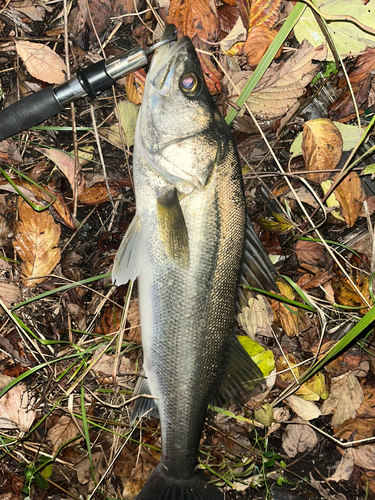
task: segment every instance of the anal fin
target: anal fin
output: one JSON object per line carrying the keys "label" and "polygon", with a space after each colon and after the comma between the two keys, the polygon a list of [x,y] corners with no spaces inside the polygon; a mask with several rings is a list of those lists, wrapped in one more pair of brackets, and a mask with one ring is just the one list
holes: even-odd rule
{"label": "anal fin", "polygon": [[[151,417],[159,417],[156,403],[154,398],[151,397],[151,392],[148,385],[147,378],[139,378],[134,391],[134,396],[140,396],[135,400],[131,415],[131,423],[133,424],[138,417],[140,418],[144,416]],[[149,395],[150,397],[143,397],[140,395]]]}

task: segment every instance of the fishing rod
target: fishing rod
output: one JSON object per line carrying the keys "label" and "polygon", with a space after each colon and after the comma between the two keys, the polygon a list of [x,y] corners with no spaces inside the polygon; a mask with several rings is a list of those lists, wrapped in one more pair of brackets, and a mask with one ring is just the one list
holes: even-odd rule
{"label": "fishing rod", "polygon": [[177,36],[176,29],[170,37],[159,42],[144,50],[140,46],[108,60],[102,60],[83,69],[78,70],[75,77],[64,83],[55,87],[47,87],[27,97],[22,99],[0,111],[0,141],[35,126],[62,111],[64,107],[77,100],[87,96],[93,99],[98,95],[115,84],[117,80],[147,65],[148,61],[147,57],[162,45],[176,40]]}

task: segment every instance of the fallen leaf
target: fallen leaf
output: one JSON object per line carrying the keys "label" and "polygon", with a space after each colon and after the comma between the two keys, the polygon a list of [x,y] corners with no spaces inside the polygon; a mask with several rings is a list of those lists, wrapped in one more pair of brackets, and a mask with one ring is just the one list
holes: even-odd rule
{"label": "fallen leaf", "polygon": [[345,305],[351,307],[363,307],[360,313],[365,313],[368,309],[368,305],[372,303],[369,290],[369,276],[359,269],[354,267],[350,267],[349,275],[352,281],[362,295],[359,295],[358,291],[354,288],[347,278],[343,273],[339,267],[335,264],[333,268],[335,274],[331,284],[334,294],[335,299],[338,304]]}
{"label": "fallen leaf", "polygon": [[21,298],[22,298],[20,290],[15,283],[7,282],[0,280],[0,297],[6,307],[10,308],[14,304],[21,302]]}
{"label": "fallen leaf", "polygon": [[172,0],[170,5],[168,19],[168,24],[175,24],[177,28],[180,37],[186,35],[192,39],[196,34],[205,41],[214,42],[217,40],[219,32],[219,23],[215,3],[209,0]]}
{"label": "fallen leaf", "polygon": [[[98,182],[91,187],[87,187],[83,188],[81,193],[78,198],[79,203],[86,205],[98,205],[108,201],[109,197],[107,186],[105,182]],[[108,181],[111,196],[115,198],[121,195],[126,189],[130,187],[130,181],[127,179],[116,181]]]}
{"label": "fallen leaf", "polygon": [[373,381],[366,381],[365,385],[362,387],[364,396],[363,402],[357,412],[357,417],[368,418],[375,418],[375,389]]}
{"label": "fallen leaf", "polygon": [[61,230],[60,225],[55,223],[52,216],[49,211],[37,212],[32,209],[24,200],[20,199],[19,204],[19,221],[17,226],[18,232],[13,243],[14,248],[19,256],[23,261],[21,265],[21,272],[28,278],[32,278],[42,276],[41,278],[24,280],[25,286],[32,287],[46,279],[45,276],[52,272],[60,260],[60,250],[57,246],[59,242]]}
{"label": "fallen leaf", "polygon": [[[0,429],[18,429],[25,432],[29,430],[36,417],[36,413],[33,409],[32,404],[26,385],[20,382],[19,382],[2,396],[0,399]],[[15,378],[4,375],[0,375],[0,390],[4,389]]]}
{"label": "fallen leaf", "polygon": [[53,162],[60,170],[65,176],[68,180],[73,191],[76,182],[77,186],[78,197],[81,193],[85,185],[85,179],[84,179],[80,163],[78,161],[78,166],[76,170],[76,165],[75,158],[69,154],[63,151],[54,149],[40,148],[34,148],[43,154]]}
{"label": "fallen leaf", "polygon": [[[364,200],[366,195],[361,180],[356,172],[350,172],[336,188],[334,191],[336,198],[340,205],[340,211],[349,227],[352,227],[358,218]],[[334,179],[334,181],[337,179],[339,174]]]}
{"label": "fallen leaf", "polygon": [[[80,431],[78,430],[76,425],[69,415],[63,415],[54,426],[49,429],[47,437],[51,444],[53,448],[53,455],[57,452],[61,445],[65,444],[66,442],[80,434]],[[76,444],[75,440],[71,445]]]}
{"label": "fallen leaf", "polygon": [[[248,35],[243,47],[243,52],[247,59],[247,63],[248,63],[250,67],[256,67],[260,62],[264,55],[275,38],[278,32],[277,30],[270,30],[266,25],[255,26],[255,27],[249,31]],[[281,46],[274,59],[279,58],[282,52],[283,47]]]}
{"label": "fallen leaf", "polygon": [[45,11],[46,11],[45,7],[48,7],[44,3],[37,0],[31,1],[33,0],[13,0],[11,3],[11,7],[25,15],[34,21],[43,21],[45,16]]}
{"label": "fallen leaf", "polygon": [[[333,21],[328,22],[328,28],[334,43],[338,51],[342,58],[357,55],[365,50],[368,46],[375,47],[375,39],[373,33],[363,30],[354,23],[342,20],[338,21]],[[375,3],[374,0],[370,0],[366,2],[359,0],[325,0],[319,4],[319,8],[325,15],[334,17],[340,15],[351,16],[371,28],[375,28],[373,11]],[[313,45],[318,46],[326,42],[326,37],[321,31],[314,15],[311,9],[307,6],[294,28],[294,33],[298,41],[308,40]],[[327,59],[332,60],[333,56],[329,50]]]}
{"label": "fallen leaf", "polygon": [[288,424],[285,429],[282,439],[282,446],[287,456],[291,458],[295,457],[298,453],[302,453],[306,451],[311,450],[315,447],[318,441],[315,431],[312,428],[305,424],[303,419],[298,417],[292,421],[296,424]]}
{"label": "fallen leaf", "polygon": [[271,305],[265,296],[258,295],[257,298],[251,297],[248,300],[248,307],[242,307],[240,312],[237,317],[237,319],[241,326],[249,336],[251,338],[255,340],[256,335],[264,336],[273,338],[272,328],[271,328],[273,321],[273,311]]}
{"label": "fallen leaf", "polygon": [[320,183],[327,180],[330,176],[330,172],[315,172],[321,170],[326,170],[335,169],[341,159],[343,144],[341,134],[337,127],[328,119],[319,118],[307,121],[303,126],[303,135],[302,150],[307,170],[315,171],[306,175],[307,179],[313,182]]}
{"label": "fallen leaf", "polygon": [[362,389],[356,377],[351,372],[335,379],[331,387],[330,394],[326,401],[322,405],[321,411],[323,415],[334,413],[331,423],[332,427],[338,427],[348,420],[355,417],[358,410],[364,398]]}
{"label": "fallen leaf", "polygon": [[100,128],[99,132],[109,140],[114,145],[120,149],[123,149],[123,142],[129,147],[134,146],[134,137],[137,118],[139,110],[139,106],[136,106],[131,102],[127,100],[120,100],[115,110],[115,114],[118,120],[118,122],[108,128]]}
{"label": "fallen leaf", "polygon": [[138,105],[142,103],[142,99],[144,90],[144,85],[143,88],[136,84],[134,73],[131,73],[125,77],[125,82],[126,94],[129,101],[135,105]]}
{"label": "fallen leaf", "polygon": [[252,14],[253,8],[256,4],[256,2],[251,2],[247,0],[236,0],[236,6],[239,12],[239,15],[246,30],[248,30],[250,26],[250,18]]}
{"label": "fallen leaf", "polygon": [[221,90],[221,81],[223,77],[221,70],[216,67],[211,59],[210,55],[206,52],[209,52],[209,45],[200,40],[197,36],[193,39],[193,43],[196,48],[204,52],[198,52],[198,56],[201,63],[202,70],[205,78],[206,84],[211,95],[220,94]]}
{"label": "fallen leaf", "polygon": [[[245,42],[247,37],[247,32],[243,25],[242,21],[240,17],[238,17],[237,21],[227,36],[220,41],[220,46],[222,50],[226,53],[236,44],[239,42]],[[237,8],[236,11],[238,13]]]}
{"label": "fallen leaf", "polygon": [[282,0],[256,0],[251,2],[251,12],[250,19],[249,30],[255,27],[263,26],[267,28],[271,28],[275,25],[278,20],[280,11],[282,4]]}
{"label": "fallen leaf", "polygon": [[295,249],[296,254],[299,264],[303,267],[304,264],[308,264],[314,266],[320,267],[328,270],[332,267],[333,261],[331,256],[323,244],[318,242],[312,241],[305,241],[301,240],[297,242]]}
{"label": "fallen leaf", "polygon": [[333,475],[327,478],[328,481],[332,481],[339,482],[344,480],[345,481],[349,480],[353,471],[354,465],[353,449],[347,449],[344,453],[341,460],[336,469]]}
{"label": "fallen leaf", "polygon": [[287,403],[297,415],[303,419],[308,421],[317,418],[322,414],[316,404],[311,401],[307,401],[295,395],[292,395],[285,399]]}
{"label": "fallen leaf", "polygon": [[65,80],[66,66],[62,59],[51,49],[47,46],[38,43],[30,42],[23,40],[15,40],[16,48],[18,54],[23,61],[29,73],[34,77],[45,82],[52,84],[56,84],[63,83]]}
{"label": "fallen leaf", "polygon": [[0,164],[21,165],[23,162],[23,160],[20,153],[18,148],[12,139],[8,139],[0,142]]}
{"label": "fallen leaf", "polygon": [[125,482],[125,486],[122,494],[124,498],[135,498],[144,485],[151,475],[158,462],[158,458],[153,457],[153,456],[142,448],[139,455],[135,466],[131,472],[129,479]]}
{"label": "fallen leaf", "polygon": [[366,445],[361,445],[353,448],[353,456],[355,464],[358,466],[366,469],[375,470],[375,444],[368,444]]}
{"label": "fallen leaf", "polygon": [[[311,60],[318,61],[325,60],[326,56],[326,49],[323,45],[315,50],[308,42],[303,42],[298,49],[286,62],[278,63],[273,63],[265,73],[247,101],[250,108],[256,117],[271,120],[275,120],[287,113],[287,112],[305,92],[305,88],[312,80],[319,70],[319,64],[314,64]],[[237,91],[230,82],[228,85],[229,99],[235,101],[245,86],[252,73],[247,71],[240,71],[230,74],[232,80],[236,85]]]}
{"label": "fallen leaf", "polygon": [[[274,313],[279,321],[284,331],[289,338],[296,336],[299,332],[299,312],[297,308],[288,304],[287,308],[281,301],[272,299],[271,303]],[[280,291],[280,295],[287,298],[291,300],[295,300],[295,295],[293,290],[290,285],[281,279],[277,279],[276,281]]]}

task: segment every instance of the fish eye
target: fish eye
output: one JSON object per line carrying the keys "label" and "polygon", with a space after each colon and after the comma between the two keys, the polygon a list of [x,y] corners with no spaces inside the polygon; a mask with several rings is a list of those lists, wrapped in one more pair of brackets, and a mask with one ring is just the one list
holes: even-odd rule
{"label": "fish eye", "polygon": [[189,95],[194,95],[198,87],[199,82],[198,77],[195,73],[187,73],[181,78],[180,83],[181,90],[186,94]]}

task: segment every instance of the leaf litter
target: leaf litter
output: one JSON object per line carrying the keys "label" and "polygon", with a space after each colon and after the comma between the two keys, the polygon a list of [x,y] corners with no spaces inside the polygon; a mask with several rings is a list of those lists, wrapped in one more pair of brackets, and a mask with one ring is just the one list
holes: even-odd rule
{"label": "leaf litter", "polygon": [[[349,343],[322,369],[290,393],[296,379],[303,379],[312,363],[321,361],[366,314],[372,314],[373,233],[375,189],[365,167],[373,165],[373,128],[352,159],[347,160],[373,116],[375,97],[375,46],[373,3],[327,1],[320,5],[349,78],[340,66],[331,70],[331,49],[308,7],[278,50],[232,125],[240,154],[250,215],[279,272],[277,297],[246,295],[246,304],[237,318],[242,341],[267,376],[267,392],[241,410],[234,405],[210,409],[201,443],[200,466],[211,472],[211,479],[226,489],[227,498],[251,498],[256,487],[267,496],[272,483],[286,491],[296,487],[302,497],[313,494],[350,500],[375,490],[373,437],[375,433],[374,348],[371,330]],[[49,128],[31,131],[0,143],[0,162],[7,175],[0,183],[0,307],[1,334],[0,368],[1,386],[16,383],[0,400],[5,488],[15,498],[62,498],[62,493],[73,498],[93,498],[98,480],[108,498],[134,498],[157,465],[160,452],[160,430],[156,419],[147,419],[134,429],[129,425],[129,405],[142,362],[136,285],[126,319],[122,317],[129,289],[110,287],[109,275],[114,255],[134,213],[131,168],[135,122],[146,79],[147,67],[120,80],[113,91],[104,92],[93,104],[101,144],[95,142],[87,99],[75,102],[76,133],[71,130],[72,117],[68,110],[46,122]],[[175,22],[181,35],[189,35],[198,51],[207,84],[222,114],[228,114],[293,9],[284,1],[250,3],[245,0],[230,1],[162,0],[152,8],[138,1],[79,1],[68,14],[70,72],[140,44],[145,48],[159,39],[163,22]],[[13,91],[19,85],[22,93],[66,80],[62,4],[13,0],[5,5],[1,19],[1,99],[7,106],[19,97]],[[42,489],[37,472],[29,479],[27,472],[47,458],[53,464]],[[258,129],[266,136],[281,170],[272,159]],[[328,17],[352,15],[351,21]],[[15,72],[17,54],[21,68]],[[7,167],[17,167],[25,177]],[[327,491],[327,479],[335,490]],[[302,463],[309,463],[308,475]]]}

